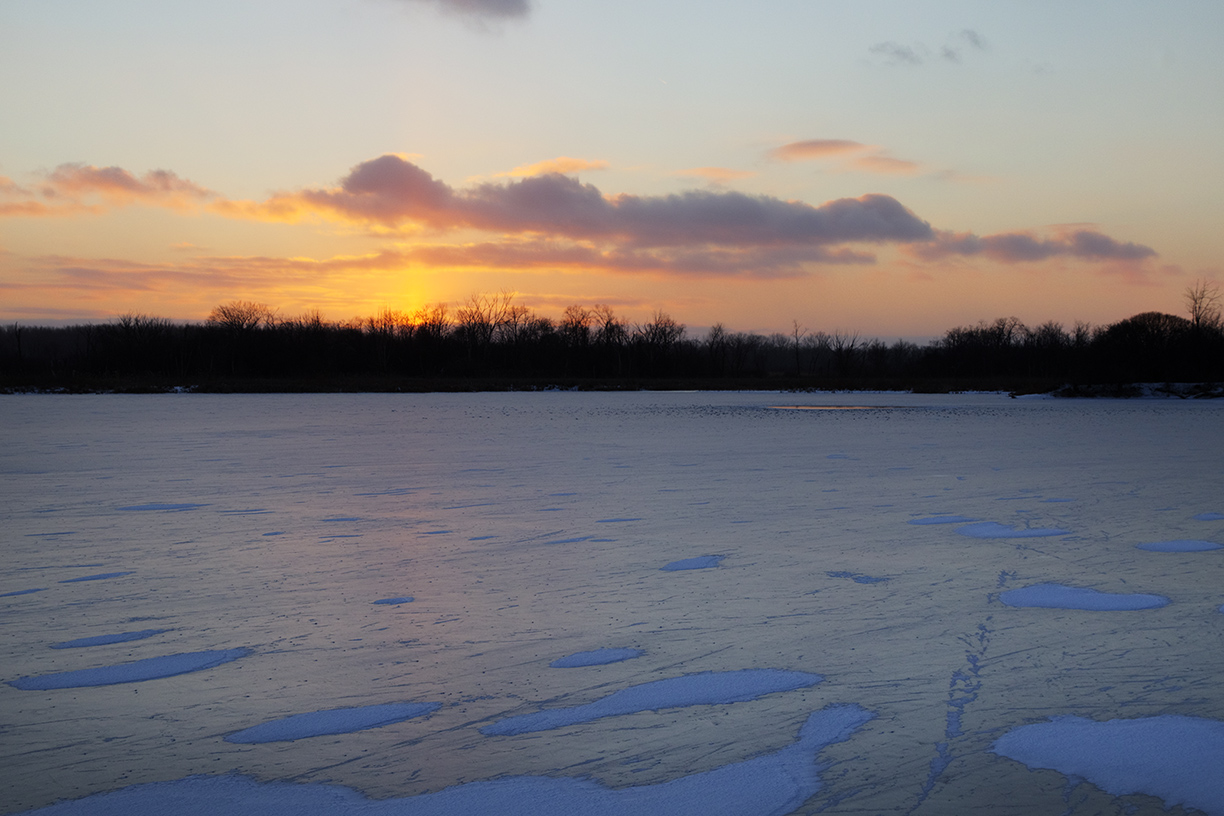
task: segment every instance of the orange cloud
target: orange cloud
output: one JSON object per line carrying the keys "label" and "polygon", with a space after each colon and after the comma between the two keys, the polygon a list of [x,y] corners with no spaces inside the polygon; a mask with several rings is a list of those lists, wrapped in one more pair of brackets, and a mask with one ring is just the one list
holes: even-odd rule
{"label": "orange cloud", "polygon": [[119,167],[102,167],[72,163],[60,165],[28,187],[19,186],[10,179],[0,176],[0,216],[52,216],[104,211],[107,207],[143,204],[181,209],[192,208],[215,197],[215,193],[165,170],[155,170],[138,177]]}
{"label": "orange cloud", "polygon": [[835,158],[844,158],[843,166],[872,173],[891,175],[907,175],[917,173],[921,168],[920,163],[894,158],[881,148],[850,140],[834,139],[815,139],[790,143],[768,151],[767,157],[778,161],[791,162]]}
{"label": "orange cloud", "polygon": [[729,168],[708,166],[706,167],[697,167],[674,172],[675,176],[702,178],[714,183],[719,184],[739,179],[751,177],[757,174],[753,171],[738,170]]}
{"label": "orange cloud", "polygon": [[595,171],[607,169],[610,164],[604,160],[586,160],[562,156],[554,159],[546,160],[534,164],[519,166],[508,172],[496,174],[497,177],[514,177],[521,178],[555,173],[563,175],[585,171]]}
{"label": "orange cloud", "polygon": [[855,141],[839,139],[813,139],[790,143],[776,148],[768,152],[769,158],[785,162],[804,161],[848,154],[868,149],[868,146]]}
{"label": "orange cloud", "polygon": [[893,175],[911,175],[918,172],[921,168],[918,163],[906,160],[898,159],[882,154],[874,154],[866,156],[858,157],[852,160],[851,164],[860,169],[875,173]]}

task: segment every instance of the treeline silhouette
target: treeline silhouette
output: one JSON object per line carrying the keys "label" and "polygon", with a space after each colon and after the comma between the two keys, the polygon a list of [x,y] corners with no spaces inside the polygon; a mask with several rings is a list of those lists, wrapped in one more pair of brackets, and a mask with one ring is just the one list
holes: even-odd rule
{"label": "treeline silhouette", "polygon": [[630,324],[607,306],[569,306],[559,319],[546,318],[516,303],[511,294],[475,295],[457,309],[438,304],[407,313],[387,309],[374,316],[342,322],[326,321],[318,311],[284,319],[266,305],[237,300],[217,307],[204,323],[183,323],[131,313],[106,323],[53,327],[4,326],[0,331],[0,388],[163,390],[176,385],[216,391],[445,390],[557,387],[622,388],[897,388],[936,392],[972,388],[1033,392],[1065,387],[1074,393],[1096,393],[1134,383],[1214,383],[1224,380],[1224,331],[1216,287],[1198,283],[1186,292],[1191,318],[1149,311],[1103,327],[1078,324],[1069,329],[1052,321],[1032,328],[1013,317],[953,329],[924,346],[901,340],[890,344],[841,332],[809,331],[795,323],[791,332],[766,335],[728,331],[720,323],[698,337],[661,310],[645,323]]}

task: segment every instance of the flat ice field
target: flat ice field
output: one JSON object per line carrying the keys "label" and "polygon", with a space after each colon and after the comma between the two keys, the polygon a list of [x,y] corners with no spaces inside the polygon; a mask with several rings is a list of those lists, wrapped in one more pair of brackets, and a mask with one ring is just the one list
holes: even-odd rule
{"label": "flat ice field", "polygon": [[1186,401],[1074,401],[997,395],[542,394],[7,396],[0,407],[0,813],[380,816],[914,814],[1224,814],[1224,404]]}

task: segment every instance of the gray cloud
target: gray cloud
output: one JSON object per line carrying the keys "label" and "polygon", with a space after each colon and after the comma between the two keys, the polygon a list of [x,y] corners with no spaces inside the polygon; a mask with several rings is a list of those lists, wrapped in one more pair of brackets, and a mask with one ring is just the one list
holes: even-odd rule
{"label": "gray cloud", "polygon": [[1077,230],[1051,239],[1040,239],[1026,233],[1003,233],[981,237],[971,234],[938,233],[935,241],[915,245],[910,248],[913,253],[926,260],[936,260],[952,256],[972,256],[981,255],[1003,263],[1035,262],[1058,256],[1071,257],[1087,260],[1110,260],[1135,261],[1156,256],[1155,249],[1131,242],[1121,242],[1095,230]]}
{"label": "gray cloud", "polygon": [[595,186],[561,174],[546,174],[503,183],[487,183],[458,192],[400,156],[386,155],[357,165],[337,188],[278,196],[263,206],[272,213],[305,208],[349,219],[395,226],[402,222],[414,222],[442,229],[470,227],[491,231],[549,235],[579,240],[608,240],[634,247],[673,247],[706,245],[732,247],[822,246],[853,242],[883,243],[925,241],[935,237],[931,227],[889,195],[871,195],[836,200],[817,206],[765,196],[721,191],[693,191],[663,196],[621,195],[607,198]]}
{"label": "gray cloud", "polygon": [[[922,43],[917,43],[912,46],[890,41],[885,41],[869,47],[869,52],[883,57],[889,64],[918,66],[928,62],[932,56],[932,50]],[[976,30],[964,29],[949,36],[946,41],[938,50],[938,57],[948,62],[960,63],[967,50],[982,51],[989,50],[986,41]]]}
{"label": "gray cloud", "polygon": [[447,12],[474,18],[486,18],[497,19],[526,17],[530,12],[530,0],[410,0],[414,2],[427,2]]}

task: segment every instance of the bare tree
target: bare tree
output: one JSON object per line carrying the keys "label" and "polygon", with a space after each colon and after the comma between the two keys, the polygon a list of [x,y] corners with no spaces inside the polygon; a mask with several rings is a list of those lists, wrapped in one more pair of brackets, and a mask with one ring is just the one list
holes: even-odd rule
{"label": "bare tree", "polygon": [[208,323],[239,332],[250,331],[260,327],[272,327],[276,322],[275,310],[265,304],[248,301],[232,301],[214,308],[207,319]]}
{"label": "bare tree", "polygon": [[806,328],[801,328],[797,320],[792,320],[793,326],[791,336],[793,343],[793,350],[796,369],[796,376],[802,375],[801,356],[801,342],[806,334],[808,333]]}
{"label": "bare tree", "polygon": [[1195,328],[1216,327],[1221,324],[1220,290],[1218,285],[1205,279],[1199,279],[1185,289],[1183,297],[1191,317],[1191,321]]}

